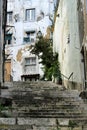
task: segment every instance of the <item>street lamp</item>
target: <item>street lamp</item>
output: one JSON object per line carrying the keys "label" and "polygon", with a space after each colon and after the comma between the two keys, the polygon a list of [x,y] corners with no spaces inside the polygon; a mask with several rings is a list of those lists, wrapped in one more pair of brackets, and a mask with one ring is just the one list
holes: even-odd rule
{"label": "street lamp", "polygon": [[37,33],[37,37],[35,38],[41,38],[42,36],[42,32],[39,30]]}

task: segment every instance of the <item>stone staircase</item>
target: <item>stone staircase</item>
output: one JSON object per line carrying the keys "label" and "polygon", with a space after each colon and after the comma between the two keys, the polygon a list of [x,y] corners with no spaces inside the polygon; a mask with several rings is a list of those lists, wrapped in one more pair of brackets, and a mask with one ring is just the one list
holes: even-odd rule
{"label": "stone staircase", "polygon": [[70,118],[80,120],[80,119],[87,120],[87,107],[85,103],[83,101],[79,96],[79,92],[76,90],[69,90],[65,89],[62,87],[51,82],[48,82],[41,81],[37,82],[14,82],[13,85],[9,90],[11,94],[12,100],[12,107],[10,111],[8,112],[10,116],[15,117],[21,117],[40,118]]}
{"label": "stone staircase", "polygon": [[64,88],[63,87],[47,81],[48,82],[37,81],[39,82],[14,82],[10,84],[10,88],[8,85],[8,89],[2,89],[1,91],[0,104],[1,102],[5,105],[4,108],[6,109],[2,109],[2,111],[0,107],[0,113],[2,113],[2,115],[0,115],[0,130],[67,130],[71,129],[76,130],[87,130],[87,102],[83,102],[85,101],[80,97],[79,96],[80,93],[76,90],[68,90]]}

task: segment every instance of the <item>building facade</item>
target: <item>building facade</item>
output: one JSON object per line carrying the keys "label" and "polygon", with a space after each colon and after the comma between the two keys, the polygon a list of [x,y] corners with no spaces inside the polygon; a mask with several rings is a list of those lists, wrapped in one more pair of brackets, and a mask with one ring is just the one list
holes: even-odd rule
{"label": "building facade", "polygon": [[6,35],[5,54],[6,58],[5,61],[5,74],[4,72],[5,77],[5,81],[13,81],[30,80],[34,80],[32,79],[36,77],[36,79],[42,76],[43,74],[43,72],[41,68],[42,64],[41,66],[39,63],[38,57],[33,54],[30,53],[31,45],[34,45],[37,39],[37,35],[39,31],[44,37],[49,37],[50,39],[51,33],[50,28],[51,28],[53,16],[54,6],[54,0],[19,0],[8,0],[7,9],[7,24]]}
{"label": "building facade", "polygon": [[[54,29],[54,41],[53,45],[54,53],[55,51],[59,53],[59,59],[60,65],[62,76],[64,86],[68,88],[77,88],[81,90],[83,85],[84,75],[84,64],[82,60],[83,60],[83,55],[81,53],[81,48],[82,46],[80,38],[80,30],[79,26],[80,24],[81,25],[82,20],[79,25],[79,22],[79,6],[81,1],[77,0],[68,1],[66,0],[59,0],[57,13],[56,16],[55,24]],[[82,9],[80,8],[81,9],[80,11],[83,12],[83,7]]]}

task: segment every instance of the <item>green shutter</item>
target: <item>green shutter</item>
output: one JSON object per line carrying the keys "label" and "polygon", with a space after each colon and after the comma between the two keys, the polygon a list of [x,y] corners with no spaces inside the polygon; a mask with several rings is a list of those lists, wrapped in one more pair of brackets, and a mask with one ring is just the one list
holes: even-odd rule
{"label": "green shutter", "polygon": [[12,40],[12,35],[6,35],[5,38],[5,40]]}
{"label": "green shutter", "polygon": [[30,42],[30,38],[28,37],[24,37],[23,41],[27,43],[28,42]]}

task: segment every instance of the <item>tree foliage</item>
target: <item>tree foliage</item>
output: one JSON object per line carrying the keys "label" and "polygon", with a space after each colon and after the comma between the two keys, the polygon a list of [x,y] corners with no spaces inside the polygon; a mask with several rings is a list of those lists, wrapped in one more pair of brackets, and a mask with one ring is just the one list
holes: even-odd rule
{"label": "tree foliage", "polygon": [[53,54],[55,53],[53,53],[52,45],[52,41],[43,37],[40,37],[38,41],[36,43],[32,48],[31,53],[32,53],[38,56],[39,58],[40,59],[41,59],[40,63],[44,66],[43,68],[44,74],[44,78],[47,78],[48,80],[52,80],[52,76],[57,77],[60,79],[61,77],[60,67],[58,66],[60,66],[58,60],[58,53]]}

